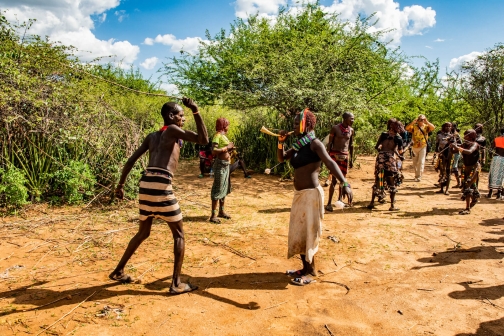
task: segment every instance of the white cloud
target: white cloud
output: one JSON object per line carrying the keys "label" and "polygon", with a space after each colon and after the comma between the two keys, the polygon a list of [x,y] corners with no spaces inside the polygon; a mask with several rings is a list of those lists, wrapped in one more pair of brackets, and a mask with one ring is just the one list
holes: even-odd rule
{"label": "white cloud", "polygon": [[[436,12],[430,7],[426,8],[418,5],[406,6],[401,10],[398,3],[393,0],[334,0],[330,6],[322,6],[326,12],[336,13],[340,14],[340,19],[352,21],[360,14],[369,15],[376,13],[374,18],[380,20],[370,31],[394,29],[384,36],[385,39],[393,39],[394,43],[398,44],[403,36],[417,35],[421,35],[425,29],[435,26],[436,20],[435,21]],[[235,3],[235,15],[240,18],[245,18],[251,14],[257,14],[262,17],[274,18],[277,13],[280,6],[291,5],[295,14],[299,6],[299,2],[292,0],[237,0]],[[314,0],[309,0],[308,2],[314,2]]]}
{"label": "white cloud", "polygon": [[429,49],[433,49],[433,47],[431,46],[426,45],[425,47]]}
{"label": "white cloud", "polygon": [[161,89],[165,91],[168,95],[175,95],[175,96],[179,94],[179,91],[176,85],[175,84],[161,83],[160,86]]}
{"label": "white cloud", "polygon": [[436,38],[438,39],[434,40],[434,42],[444,42],[445,40],[440,38]]}
{"label": "white cloud", "polygon": [[130,64],[136,59],[140,49],[136,46],[127,41],[103,40],[97,39],[93,33],[94,23],[92,16],[96,16],[98,22],[103,22],[106,18],[106,11],[119,6],[120,0],[47,0],[43,1],[29,0],[0,0],[0,9],[7,10],[6,16],[9,21],[17,21],[22,22],[32,18],[37,20],[30,29],[30,33],[48,37],[52,41],[74,46],[79,49],[76,53],[82,61],[89,61],[99,57],[113,56],[106,61],[121,62]]}
{"label": "white cloud", "polygon": [[246,19],[249,15],[253,15],[257,14],[261,17],[268,17],[275,16],[278,12],[279,7],[287,5],[288,0],[237,0],[235,3],[235,15],[239,18]]}
{"label": "white cloud", "polygon": [[456,69],[463,65],[464,63],[469,62],[475,59],[479,56],[483,54],[482,52],[474,51],[470,53],[456,58],[452,58],[449,64],[449,68],[452,69]]}
{"label": "white cloud", "polygon": [[156,57],[153,57],[145,59],[145,61],[140,64],[142,67],[148,70],[150,70],[154,68],[158,62],[159,59]]}
{"label": "white cloud", "polygon": [[121,22],[126,18],[130,15],[126,14],[126,11],[124,10],[118,10],[120,11],[115,11],[114,16],[115,14],[118,18],[118,21]]}
{"label": "white cloud", "polygon": [[206,40],[203,40],[199,37],[188,37],[184,39],[177,39],[174,35],[170,34],[163,35],[157,35],[155,39],[149,38],[144,39],[144,44],[148,45],[152,45],[155,43],[159,43],[164,45],[171,46],[171,52],[177,52],[183,50],[190,53],[195,53],[198,49],[200,42],[206,42]]}

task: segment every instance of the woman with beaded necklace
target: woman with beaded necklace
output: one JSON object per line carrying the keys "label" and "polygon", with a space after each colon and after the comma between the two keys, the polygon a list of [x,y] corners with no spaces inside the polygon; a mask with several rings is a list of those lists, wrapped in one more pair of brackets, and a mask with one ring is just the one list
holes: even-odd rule
{"label": "woman with beaded necklace", "polygon": [[284,151],[284,143],[289,135],[285,130],[280,132],[277,154],[278,159],[281,163],[289,159],[294,169],[294,184],[295,190],[290,217],[288,241],[288,259],[299,253],[303,264],[303,269],[295,271],[287,271],[287,275],[295,277],[291,280],[292,284],[303,286],[315,281],[307,275],[316,276],[315,261],[314,256],[318,250],[318,246],[322,230],[322,221],[324,213],[324,192],[318,180],[321,161],[325,164],[333,176],[342,183],[342,191],[347,197],[350,205],[353,197],[350,186],[336,164],[329,156],[322,142],[316,138],[314,132],[316,117],[308,108],[296,115],[294,122],[294,133],[298,138],[291,149]]}

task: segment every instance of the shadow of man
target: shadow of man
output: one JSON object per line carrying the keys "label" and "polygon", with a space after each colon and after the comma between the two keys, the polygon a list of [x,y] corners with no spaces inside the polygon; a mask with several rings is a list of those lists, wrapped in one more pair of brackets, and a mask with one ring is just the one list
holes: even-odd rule
{"label": "shadow of man", "polygon": [[[36,307],[22,311],[53,309],[59,307],[78,304],[86,297],[94,292],[96,292],[89,301],[98,301],[125,295],[133,296],[148,295],[166,296],[168,300],[172,295],[166,290],[169,289],[171,276],[168,276],[143,285],[144,290],[134,288],[139,285],[124,285],[118,282],[110,282],[89,287],[65,290],[61,291],[37,287],[48,284],[44,282],[40,282],[7,291],[0,292],[0,297],[5,298],[15,297],[11,304],[20,305],[35,305]],[[283,273],[276,272],[274,273],[249,273],[225,275],[214,277],[191,277],[189,282],[199,285],[200,289],[191,293],[216,300],[243,309],[258,309],[262,308],[255,302],[241,303],[228,298],[209,292],[210,288],[225,288],[231,290],[286,290],[290,279]],[[14,309],[0,313],[0,316],[21,312]]]}

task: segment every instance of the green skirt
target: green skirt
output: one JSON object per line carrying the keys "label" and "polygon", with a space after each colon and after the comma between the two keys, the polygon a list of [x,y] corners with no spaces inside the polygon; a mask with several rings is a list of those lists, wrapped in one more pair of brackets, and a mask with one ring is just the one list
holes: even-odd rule
{"label": "green skirt", "polygon": [[231,192],[230,177],[230,161],[226,160],[215,159],[213,167],[214,176],[214,180],[211,192],[211,200],[220,200],[224,198]]}

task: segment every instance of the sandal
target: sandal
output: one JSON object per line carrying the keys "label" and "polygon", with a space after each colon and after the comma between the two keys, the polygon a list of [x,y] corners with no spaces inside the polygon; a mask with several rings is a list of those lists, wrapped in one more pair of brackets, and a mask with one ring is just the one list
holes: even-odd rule
{"label": "sandal", "polygon": [[226,219],[231,219],[231,216],[227,215],[229,214],[224,213],[222,214],[220,214],[216,217],[218,217]]}
{"label": "sandal", "polygon": [[304,277],[298,277],[293,279],[292,278],[290,282],[294,285],[301,286],[305,286],[309,284],[317,282],[316,281],[316,280],[306,277],[302,276]]}
{"label": "sandal", "polygon": [[208,220],[212,223],[219,224],[221,223],[220,219],[216,218],[211,218]]}
{"label": "sandal", "polygon": [[186,283],[187,284],[182,284],[184,285],[183,288],[175,287],[170,287],[169,293],[173,295],[178,295],[191,292],[197,290],[198,288],[198,286],[193,285]]}
{"label": "sandal", "polygon": [[471,213],[472,212],[468,209],[466,209],[461,211],[460,210],[459,215],[466,215]]}
{"label": "sandal", "polygon": [[133,283],[133,280],[130,275],[124,274],[111,273],[109,276],[110,281],[111,280],[120,282],[124,284],[131,283]]}

